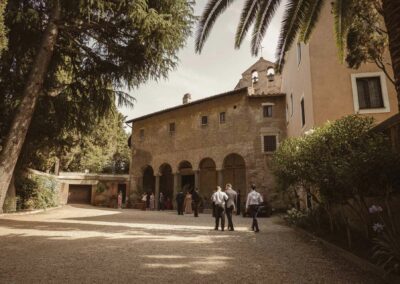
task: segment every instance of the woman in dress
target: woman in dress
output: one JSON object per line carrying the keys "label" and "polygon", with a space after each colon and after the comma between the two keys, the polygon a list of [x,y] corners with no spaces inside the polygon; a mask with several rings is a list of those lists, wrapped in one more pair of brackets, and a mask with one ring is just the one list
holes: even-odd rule
{"label": "woman in dress", "polygon": [[154,210],[155,208],[155,197],[153,193],[151,193],[150,198],[150,210]]}
{"label": "woman in dress", "polygon": [[192,196],[189,191],[188,191],[185,197],[184,204],[184,206],[185,214],[192,214]]}

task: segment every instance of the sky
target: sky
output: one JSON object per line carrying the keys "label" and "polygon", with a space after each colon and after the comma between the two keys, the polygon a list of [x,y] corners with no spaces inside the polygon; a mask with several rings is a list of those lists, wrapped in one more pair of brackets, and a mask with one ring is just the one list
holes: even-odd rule
{"label": "sky", "polygon": [[[156,82],[152,80],[131,91],[130,94],[135,97],[136,101],[133,108],[118,108],[129,120],[135,118],[167,108],[182,104],[182,98],[185,93],[190,93],[193,101],[206,97],[233,90],[244,71],[257,61],[259,57],[252,57],[250,50],[250,34],[246,39],[239,50],[234,49],[234,39],[236,29],[244,2],[243,0],[237,0],[218,18],[206,42],[201,54],[195,54],[194,38],[196,26],[193,27],[193,35],[187,39],[186,46],[178,52],[178,56],[180,60],[177,68],[169,73],[168,79]],[[283,9],[282,5],[271,22],[263,41],[262,57],[272,62],[275,58],[275,51],[278,39]],[[208,0],[196,0],[195,15],[200,16]]]}

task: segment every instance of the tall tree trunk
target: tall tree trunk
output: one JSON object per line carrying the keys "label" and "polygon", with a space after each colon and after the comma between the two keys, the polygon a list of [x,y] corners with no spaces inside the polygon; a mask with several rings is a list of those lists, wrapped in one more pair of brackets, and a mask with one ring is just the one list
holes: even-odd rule
{"label": "tall tree trunk", "polygon": [[396,89],[398,101],[398,107],[400,111],[400,0],[383,0],[383,11],[386,28],[388,32],[389,44],[389,48],[393,69]]}
{"label": "tall tree trunk", "polygon": [[19,156],[26,137],[27,132],[35,109],[36,103],[42,89],[44,79],[47,73],[49,64],[52,57],[55,44],[57,40],[58,32],[58,28],[57,23],[60,18],[60,5],[59,0],[54,0],[51,12],[49,22],[43,35],[42,42],[35,59],[23,92],[23,98],[16,114],[14,118],[2,151],[0,154],[0,211],[2,211],[5,197]]}

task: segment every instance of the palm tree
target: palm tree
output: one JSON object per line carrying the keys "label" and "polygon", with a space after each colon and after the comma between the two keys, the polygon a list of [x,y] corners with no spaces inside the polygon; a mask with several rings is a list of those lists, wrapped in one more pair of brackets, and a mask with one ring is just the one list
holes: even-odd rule
{"label": "palm tree", "polygon": [[[276,54],[276,63],[277,71],[281,71],[284,65],[285,55],[292,45],[296,38],[305,43],[309,41],[313,30],[318,22],[320,13],[324,4],[332,1],[332,12],[334,20],[336,42],[339,52],[339,56],[343,58],[346,45],[347,34],[352,21],[352,17],[356,11],[357,0],[286,0],[285,9]],[[277,9],[281,4],[283,0],[247,0],[244,4],[235,37],[235,49],[240,47],[251,26],[254,24],[251,41],[251,51],[252,55],[257,56],[264,36],[271,20]],[[389,49],[391,56],[394,74],[398,100],[400,103],[400,0],[370,0],[364,1],[365,5],[371,5],[371,9],[379,9],[384,17],[389,41]],[[196,52],[201,52],[212,28],[216,20],[235,0],[209,0],[204,10],[199,22],[196,37]]]}

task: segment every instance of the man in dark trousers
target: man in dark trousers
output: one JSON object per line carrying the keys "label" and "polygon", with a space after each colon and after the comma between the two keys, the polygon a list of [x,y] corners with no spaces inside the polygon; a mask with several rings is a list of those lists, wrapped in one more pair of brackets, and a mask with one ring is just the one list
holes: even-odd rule
{"label": "man in dark trousers", "polygon": [[225,193],[227,194],[228,198],[226,202],[226,214],[228,221],[228,230],[230,231],[234,231],[234,228],[232,218],[233,213],[235,210],[236,209],[237,195],[236,191],[232,189],[232,185],[229,183],[227,183],[225,189]]}
{"label": "man in dark trousers", "polygon": [[177,207],[178,215],[183,215],[183,208],[185,196],[183,192],[184,191],[181,191],[177,193],[176,197]]}
{"label": "man in dark trousers", "polygon": [[219,225],[219,221],[221,218],[221,230],[224,231],[225,223],[225,202],[227,201],[228,197],[225,192],[222,192],[220,186],[217,186],[217,190],[212,196],[212,200],[215,204],[215,230],[218,230]]}
{"label": "man in dark trousers", "polygon": [[192,206],[194,213],[194,217],[198,217],[198,212],[200,200],[200,196],[197,188],[195,188],[192,192]]}
{"label": "man in dark trousers", "polygon": [[240,215],[241,213],[241,196],[240,191],[241,190],[237,191],[237,195],[236,210],[236,215]]}
{"label": "man in dark trousers", "polygon": [[257,218],[258,211],[259,207],[263,201],[261,194],[256,191],[256,187],[254,183],[251,186],[251,190],[248,194],[246,204],[246,211],[250,211],[253,220],[252,223],[252,230],[257,233],[259,232],[259,228]]}

